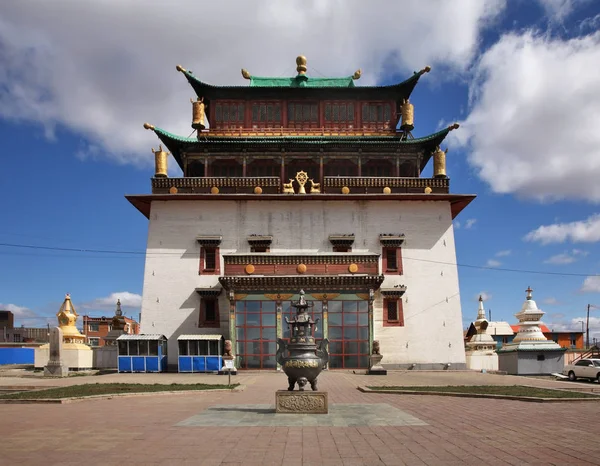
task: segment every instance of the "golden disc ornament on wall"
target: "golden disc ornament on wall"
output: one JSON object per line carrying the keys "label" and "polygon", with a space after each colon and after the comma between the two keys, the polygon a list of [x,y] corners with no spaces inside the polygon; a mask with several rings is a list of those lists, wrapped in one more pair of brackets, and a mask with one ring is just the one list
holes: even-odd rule
{"label": "golden disc ornament on wall", "polygon": [[213,194],[219,194],[219,188],[214,186],[213,186],[210,191],[212,195]]}
{"label": "golden disc ornament on wall", "polygon": [[429,194],[432,193],[432,188],[428,186],[428,188],[427,186],[424,190],[425,194]]}
{"label": "golden disc ornament on wall", "polygon": [[348,269],[350,273],[356,273],[358,270],[358,265],[354,263],[353,263],[349,265]]}
{"label": "golden disc ornament on wall", "polygon": [[348,194],[350,193],[350,189],[346,186],[343,186],[341,190],[342,194]]}
{"label": "golden disc ornament on wall", "polygon": [[250,264],[246,265],[245,269],[244,269],[247,274],[253,274],[255,272],[255,268],[254,265]]}
{"label": "golden disc ornament on wall", "polygon": [[257,194],[262,194],[262,192],[263,192],[261,187],[259,186],[258,186],[254,188],[254,193]]}
{"label": "golden disc ornament on wall", "polygon": [[384,187],[383,189],[383,193],[386,194],[391,194],[391,188],[389,187]]}
{"label": "golden disc ornament on wall", "polygon": [[178,193],[178,191],[177,187],[174,186],[170,188],[169,191],[170,194],[174,194]]}
{"label": "golden disc ornament on wall", "polygon": [[297,267],[297,272],[301,274],[305,273],[307,270],[307,266],[304,264],[299,264]]}

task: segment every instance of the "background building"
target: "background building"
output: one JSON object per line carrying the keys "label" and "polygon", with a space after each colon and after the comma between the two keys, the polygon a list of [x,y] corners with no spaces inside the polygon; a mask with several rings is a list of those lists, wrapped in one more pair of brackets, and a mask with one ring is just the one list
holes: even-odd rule
{"label": "background building", "polygon": [[[105,345],[105,341],[104,339],[112,329],[113,317],[92,317],[85,315],[83,317],[83,333],[86,337],[86,342],[93,347],[101,347]],[[138,322],[127,317],[123,317],[125,323],[123,331],[127,334],[139,334],[140,328]]]}
{"label": "background building", "polygon": [[[232,340],[239,369],[275,369],[276,338],[288,338],[282,320],[292,312],[290,303],[302,288],[313,305],[312,317],[319,320],[315,338],[329,338],[330,368],[367,368],[373,340],[379,340],[385,368],[465,368],[465,362],[455,247],[452,220],[474,199],[473,195],[451,194],[445,167],[446,154],[438,147],[456,124],[424,137],[414,138],[413,106],[408,100],[421,75],[429,71],[428,67],[396,85],[355,87],[360,71],[343,78],[309,78],[305,57],[297,57],[297,76],[289,78],[264,78],[242,71],[250,87],[213,86],[205,83],[184,68],[177,66],[199,97],[193,103],[194,138],[179,137],[147,123],[143,126],[155,132],[184,173],[182,178],[167,177],[167,153],[160,147],[155,151],[156,168],[151,194],[126,196],[131,203],[150,220],[144,279],[141,328],[143,334],[159,334],[167,336],[169,365],[177,365],[177,337],[183,334],[218,334]],[[421,173],[433,158],[433,178],[421,178]]]}

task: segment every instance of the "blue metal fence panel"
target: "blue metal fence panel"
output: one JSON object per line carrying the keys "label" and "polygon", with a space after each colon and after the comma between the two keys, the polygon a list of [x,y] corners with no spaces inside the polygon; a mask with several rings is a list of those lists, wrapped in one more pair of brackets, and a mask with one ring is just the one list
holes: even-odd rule
{"label": "blue metal fence panel", "polygon": [[127,356],[119,356],[118,359],[118,371],[121,372],[131,372],[132,370],[131,357]]}
{"label": "blue metal fence panel", "polygon": [[178,361],[179,359],[179,372],[192,372],[192,362],[191,357],[187,356],[179,356]]}
{"label": "blue metal fence panel", "polygon": [[193,370],[195,372],[204,372],[205,370],[206,364],[205,357],[201,356],[195,356],[192,358]]}
{"label": "blue metal fence panel", "polygon": [[206,370],[209,371],[217,371],[221,369],[222,365],[222,358],[219,356],[208,356],[210,357],[206,357]]}
{"label": "blue metal fence panel", "polygon": [[146,372],[146,368],[145,359],[147,359],[143,356],[134,356],[130,359],[132,359],[132,371],[135,372]]}
{"label": "blue metal fence panel", "polygon": [[18,348],[6,347],[4,348],[0,348],[0,365],[19,364],[34,364],[34,348]]}
{"label": "blue metal fence panel", "polygon": [[146,360],[146,372],[159,372],[159,360],[158,356],[149,356],[145,358]]}

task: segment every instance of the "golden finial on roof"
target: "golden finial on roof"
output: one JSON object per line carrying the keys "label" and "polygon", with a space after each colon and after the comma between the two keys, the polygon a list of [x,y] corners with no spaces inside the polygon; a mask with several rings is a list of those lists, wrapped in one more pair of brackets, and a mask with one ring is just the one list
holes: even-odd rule
{"label": "golden finial on roof", "polygon": [[186,72],[187,70],[180,65],[176,65],[176,70],[180,72]]}
{"label": "golden finial on roof", "polygon": [[249,72],[245,69],[241,69],[241,73],[244,78],[247,79],[251,79],[251,76]]}
{"label": "golden finial on roof", "polygon": [[155,128],[155,126],[150,124],[146,122],[146,123],[143,124],[143,127],[148,130],[154,130]]}
{"label": "golden finial on roof", "polygon": [[460,125],[458,123],[454,123],[448,127],[449,130],[452,131],[450,130],[458,129]]}
{"label": "golden finial on roof", "polygon": [[307,61],[306,57],[301,55],[296,58],[297,69],[298,75],[302,75],[306,74],[307,68],[306,63],[307,65]]}
{"label": "golden finial on roof", "polygon": [[431,67],[429,66],[425,66],[419,73],[421,74],[428,73],[431,71]]}
{"label": "golden finial on roof", "polygon": [[479,299],[478,299],[481,303],[483,300],[482,295],[479,295]]}
{"label": "golden finial on roof", "polygon": [[352,78],[353,80],[357,80],[360,79],[362,73],[361,69],[359,69],[353,74]]}

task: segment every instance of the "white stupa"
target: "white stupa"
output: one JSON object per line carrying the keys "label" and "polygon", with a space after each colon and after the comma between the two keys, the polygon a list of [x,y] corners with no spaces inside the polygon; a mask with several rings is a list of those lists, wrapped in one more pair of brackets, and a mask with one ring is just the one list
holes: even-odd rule
{"label": "white stupa", "polygon": [[532,298],[532,289],[528,286],[526,300],[523,305],[520,312],[515,314],[519,321],[519,330],[513,341],[502,348],[503,350],[518,349],[530,350],[545,349],[560,349],[561,347],[555,342],[546,338],[543,333],[540,327],[542,322],[540,320],[545,313],[537,307],[536,303]]}
{"label": "white stupa", "polygon": [[532,298],[532,289],[528,286],[526,300],[521,309],[522,310],[514,315],[519,319],[519,331],[511,343],[503,345],[501,349],[497,351],[499,370],[515,375],[540,375],[561,372],[564,365],[564,355],[565,349],[555,342],[546,338],[542,333],[540,320],[545,313],[538,308],[536,303]]}
{"label": "white stupa", "polygon": [[473,323],[477,331],[466,344],[466,352],[465,350],[467,368],[474,370],[488,371],[494,371],[498,370],[498,357],[495,352],[496,346],[496,342],[491,335],[486,332],[488,326],[488,322],[485,317],[485,311],[483,305],[483,298],[479,295],[479,307],[476,321]]}

